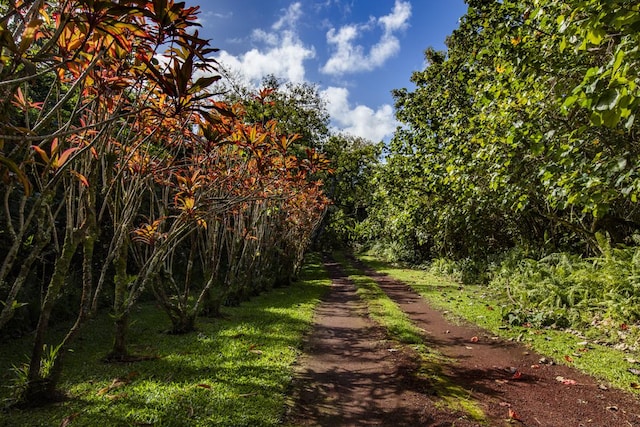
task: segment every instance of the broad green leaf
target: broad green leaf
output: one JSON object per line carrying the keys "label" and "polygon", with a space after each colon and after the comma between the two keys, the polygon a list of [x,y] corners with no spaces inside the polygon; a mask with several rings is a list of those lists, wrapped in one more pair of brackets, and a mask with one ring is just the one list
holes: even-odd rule
{"label": "broad green leaf", "polygon": [[598,99],[595,106],[595,110],[599,111],[603,111],[612,110],[616,105],[620,97],[619,91],[616,87],[612,89],[609,89],[603,92]]}

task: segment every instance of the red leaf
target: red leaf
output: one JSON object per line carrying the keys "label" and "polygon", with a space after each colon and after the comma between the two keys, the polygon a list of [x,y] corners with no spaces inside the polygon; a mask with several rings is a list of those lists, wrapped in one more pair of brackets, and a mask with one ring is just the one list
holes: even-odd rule
{"label": "red leaf", "polygon": [[508,411],[508,415],[509,419],[517,420],[518,421],[522,421],[522,420],[518,414],[513,410],[509,408]]}
{"label": "red leaf", "polygon": [[48,155],[44,150],[39,147],[35,145],[32,146],[32,147],[40,156],[45,163],[49,163],[50,160]]}
{"label": "red leaf", "polygon": [[561,376],[558,376],[554,379],[557,379],[555,380],[562,383],[565,385],[575,385],[578,383],[574,380],[565,378]]}
{"label": "red leaf", "polygon": [[201,387],[207,389],[211,389],[212,387],[210,385],[206,384],[202,383],[204,384],[197,384],[197,387]]}
{"label": "red leaf", "polygon": [[521,379],[522,377],[522,373],[519,371],[517,371],[513,374],[512,379]]}
{"label": "red leaf", "polygon": [[[73,147],[66,150],[62,153],[60,154],[59,158],[55,161],[53,166],[54,168],[61,167],[68,159],[73,153],[79,149],[78,147]],[[52,151],[53,153],[53,148]]]}
{"label": "red leaf", "polygon": [[479,338],[476,336],[473,337],[469,340],[473,343],[474,343],[478,342]]}
{"label": "red leaf", "polygon": [[22,92],[20,87],[18,87],[15,94],[14,95],[14,101],[12,101],[12,104],[24,110],[28,109],[27,108],[27,103]]}
{"label": "red leaf", "polygon": [[85,188],[87,188],[90,186],[89,183],[88,179],[83,175],[77,172],[72,170],[72,174],[78,178],[78,179]]}
{"label": "red leaf", "polygon": [[628,330],[629,327],[628,326],[626,323],[622,323],[620,326],[620,329],[623,330]]}
{"label": "red leaf", "polygon": [[565,355],[564,358],[568,363],[572,363],[574,362],[573,358],[567,355]]}

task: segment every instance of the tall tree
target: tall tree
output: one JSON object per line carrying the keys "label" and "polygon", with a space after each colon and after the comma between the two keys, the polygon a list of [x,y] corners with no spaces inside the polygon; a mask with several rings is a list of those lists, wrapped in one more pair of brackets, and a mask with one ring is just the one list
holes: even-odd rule
{"label": "tall tree", "polygon": [[[385,168],[386,192],[399,195],[390,199],[396,214],[387,224],[405,223],[409,226],[397,231],[407,241],[416,240],[431,245],[431,255],[483,257],[490,253],[521,244],[550,244],[583,252],[599,251],[595,233],[606,233],[616,241],[627,241],[640,224],[637,213],[638,157],[637,125],[634,120],[638,107],[637,43],[638,4],[628,1],[598,2],[539,0],[529,4],[513,1],[469,1],[469,10],[447,41],[448,52],[426,51],[428,67],[412,75],[415,91],[403,89],[394,92],[398,118],[407,128],[396,133]],[[401,199],[405,190],[412,197]]]}

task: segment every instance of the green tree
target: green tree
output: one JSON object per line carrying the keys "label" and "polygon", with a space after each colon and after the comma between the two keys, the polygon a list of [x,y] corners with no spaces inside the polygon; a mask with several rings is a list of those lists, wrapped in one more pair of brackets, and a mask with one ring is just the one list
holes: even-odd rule
{"label": "green tree", "polygon": [[368,216],[375,187],[374,176],[379,165],[379,161],[383,147],[383,143],[373,143],[363,138],[350,135],[332,135],[323,148],[323,152],[331,162],[332,173],[326,177],[327,194],[332,201],[325,219],[321,237],[323,246],[347,247],[366,238],[360,231],[360,225]]}
{"label": "green tree", "polygon": [[480,258],[516,245],[563,247],[582,252],[598,251],[596,232],[606,232],[616,241],[627,241],[640,224],[636,208],[638,179],[638,139],[634,118],[638,108],[637,42],[638,10],[637,2],[562,1],[540,0],[527,4],[520,1],[470,1],[467,14],[447,41],[448,52],[426,51],[427,68],[412,75],[415,90],[400,89],[394,92],[398,119],[407,126],[395,134],[384,170],[382,191],[391,197],[381,203],[392,203],[394,212],[380,229],[396,232],[395,240],[430,244],[431,255]]}

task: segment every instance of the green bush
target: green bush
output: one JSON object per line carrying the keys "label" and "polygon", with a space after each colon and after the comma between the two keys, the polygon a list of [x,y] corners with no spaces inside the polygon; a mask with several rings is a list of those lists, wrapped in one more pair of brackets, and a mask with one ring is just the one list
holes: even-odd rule
{"label": "green bush", "polygon": [[586,258],[566,253],[555,253],[538,260],[523,258],[516,260],[509,258],[492,271],[491,289],[502,296],[507,303],[503,310],[503,318],[510,324],[524,324],[529,323],[535,326],[553,326],[561,328],[569,327],[573,328],[594,327],[605,332],[613,338],[622,335],[633,335],[634,324],[640,323],[640,253],[640,247],[631,247],[615,249],[601,243],[603,255],[593,258]]}

